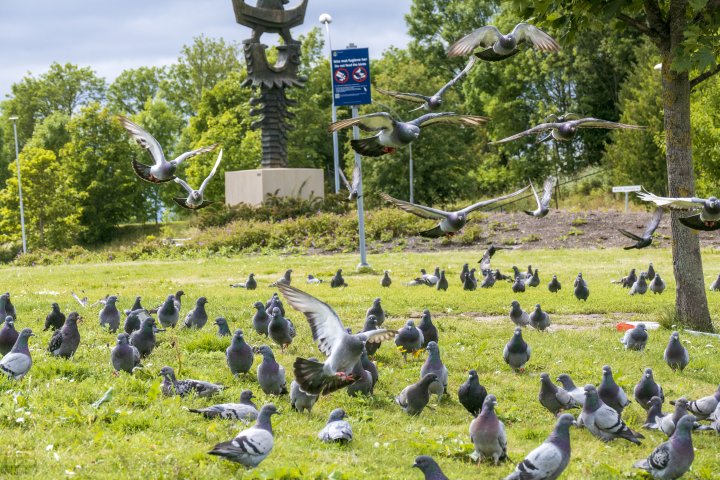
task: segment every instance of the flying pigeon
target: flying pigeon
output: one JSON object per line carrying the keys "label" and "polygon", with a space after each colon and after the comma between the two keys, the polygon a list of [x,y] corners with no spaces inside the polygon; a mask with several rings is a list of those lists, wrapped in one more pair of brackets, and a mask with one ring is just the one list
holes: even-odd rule
{"label": "flying pigeon", "polygon": [[561,284],[558,280],[556,275],[553,275],[552,280],[548,283],[548,288],[551,293],[557,293],[560,289],[561,291]]}
{"label": "flying pigeon", "polygon": [[257,372],[257,379],[260,386],[264,393],[268,395],[280,395],[288,393],[286,385],[286,376],[284,367],[277,362],[271,349],[266,345],[262,345],[255,351],[263,356],[262,362],[258,365]]}
{"label": "flying pigeon", "polygon": [[374,315],[377,321],[377,325],[380,326],[385,322],[386,314],[382,307],[380,298],[374,298],[373,303],[366,313],[366,318],[370,316],[370,315]]}
{"label": "flying pigeon", "polygon": [[469,427],[470,438],[474,445],[474,451],[470,457],[478,462],[486,458],[492,459],[493,463],[497,466],[499,462],[508,460],[507,451],[507,438],[503,422],[499,420],[494,410],[497,403],[496,395],[487,395],[484,399],[481,412],[474,418]]}
{"label": "flying pigeon", "polygon": [[626,250],[635,249],[641,249],[650,246],[652,243],[652,237],[660,222],[663,214],[663,209],[659,206],[655,211],[642,236],[639,236],[623,229],[617,229],[621,234],[635,241],[637,243],[623,248]]}
{"label": "flying pigeon", "polygon": [[358,160],[358,162],[354,162],[352,177],[352,184],[348,181],[342,169],[338,169],[339,175],[349,192],[348,200],[356,200],[358,197],[358,191],[360,186],[361,174],[361,164]]}
{"label": "flying pigeon", "polygon": [[392,281],[389,275],[389,271],[385,269],[383,276],[381,280],[381,286],[387,288],[388,286],[389,288],[392,283]]}
{"label": "flying pigeon", "polygon": [[671,438],[654,449],[648,458],[635,463],[634,467],[648,471],[654,478],[674,480],[682,477],[690,468],[694,459],[694,451],[692,443],[692,433],[693,425],[696,419],[691,415],[687,415],[679,420],[675,432]]}
{"label": "flying pigeon", "polygon": [[342,269],[338,269],[336,273],[332,279],[331,280],[330,284],[331,288],[347,287],[348,286],[344,279],[342,275]]}
{"label": "flying pigeon", "polygon": [[[293,409],[301,413],[304,411],[310,413],[315,403],[316,403],[320,395],[315,395],[309,394],[301,390],[300,386],[294,379],[291,383],[290,394],[290,404]],[[315,360],[317,359],[311,358]]]}
{"label": "flying pigeon", "polygon": [[483,49],[474,54],[479,58],[486,61],[498,61],[511,57],[519,52],[519,46],[524,43],[536,48],[541,51],[546,52],[558,51],[560,47],[554,39],[538,28],[528,23],[518,23],[510,34],[502,34],[497,27],[491,25],[480,27],[457,41],[449,47],[447,53],[448,57],[468,56],[480,48]]}
{"label": "flying pigeon", "polygon": [[183,397],[194,392],[199,397],[209,397],[222,390],[222,386],[204,381],[189,379],[177,381],[173,368],[166,366],[160,370],[160,376],[164,377],[161,386],[162,391],[165,396],[172,396],[176,395]]}
{"label": "flying pigeon", "polygon": [[536,201],[537,207],[534,211],[530,211],[524,210],[525,213],[536,218],[544,218],[549,212],[549,206],[551,199],[553,189],[555,185],[555,178],[551,176],[545,180],[543,188],[543,193],[542,197],[539,197],[531,180],[530,184],[534,197]]}
{"label": "flying pigeon", "polygon": [[270,317],[265,308],[262,302],[257,301],[253,306],[257,310],[253,317],[252,322],[254,329],[258,334],[268,336],[268,328],[270,321]]}
{"label": "flying pigeon", "polygon": [[5,321],[0,329],[0,355],[5,355],[13,349],[19,334],[15,328],[13,317],[9,315],[5,317]]}
{"label": "flying pigeon", "polygon": [[541,331],[545,331],[549,327],[550,323],[550,318],[548,314],[542,310],[540,304],[536,304],[535,309],[529,316],[530,326],[536,329]]}
{"label": "flying pigeon", "polygon": [[636,294],[643,295],[647,292],[648,286],[646,278],[646,273],[642,272],[637,280],[632,286],[629,293],[631,296]]}
{"label": "flying pigeon", "polygon": [[651,399],[648,405],[646,420],[642,427],[648,429],[660,430],[661,426],[661,421],[667,415],[662,412],[662,408],[663,400],[659,397],[655,396],[651,398]]}
{"label": "flying pigeon", "polygon": [[409,122],[403,122],[395,119],[388,112],[378,112],[338,121],[327,127],[330,133],[353,126],[357,126],[362,130],[368,132],[379,132],[371,137],[351,140],[351,145],[354,151],[364,156],[376,157],[395,152],[396,148],[407,146],[420,136],[421,128],[440,123],[465,126],[477,126],[489,121],[487,117],[464,115],[449,112],[427,113]]}
{"label": "flying pigeon", "polygon": [[468,372],[468,379],[458,388],[458,398],[460,402],[473,417],[478,415],[488,394],[486,388],[479,383],[478,375],[476,370],[473,369]]}
{"label": "flying pigeon", "polygon": [[275,343],[281,347],[281,351],[284,352],[286,347],[290,345],[296,335],[295,327],[290,320],[281,315],[280,309],[277,307],[273,307],[272,316],[268,326],[268,335],[273,341]]}
{"label": "flying pigeon", "polygon": [[720,385],[714,394],[709,396],[703,397],[697,400],[691,401],[689,403],[688,410],[700,420],[707,420],[715,411],[720,403]]}
{"label": "flying pigeon", "polygon": [[415,458],[413,468],[417,468],[424,474],[425,480],[449,480],[447,476],[445,476],[438,464],[432,457],[426,455],[422,455]]}
{"label": "flying pigeon", "polygon": [[445,270],[441,270],[439,279],[435,286],[438,291],[447,291],[449,285],[445,274]]}
{"label": "flying pigeon", "polygon": [[32,360],[28,346],[28,341],[29,337],[34,336],[31,329],[25,328],[20,333],[14,345],[10,351],[0,359],[0,371],[9,377],[18,380],[22,379],[29,371],[32,365]]}
{"label": "flying pigeon", "polygon": [[179,184],[188,194],[187,198],[177,197],[172,198],[176,204],[183,208],[191,210],[196,210],[204,208],[215,202],[204,200],[204,192],[215,174],[222,159],[223,151],[221,148],[218,157],[209,175],[204,179],[199,189],[195,190],[185,181],[177,177],[174,178],[175,183]]}
{"label": "flying pigeon", "polygon": [[414,354],[421,350],[424,343],[424,338],[422,332],[415,327],[414,321],[408,320],[405,326],[399,330],[395,339],[395,344],[402,353],[405,360],[407,360],[407,353]]}
{"label": "flying pigeon", "polygon": [[139,178],[155,184],[167,182],[175,179],[175,173],[182,162],[196,155],[211,151],[218,145],[212,145],[208,147],[204,147],[188,152],[184,153],[173,160],[168,162],[159,143],[152,135],[136,124],[121,115],[117,117],[123,127],[143,149],[147,150],[154,163],[152,166],[142,164],[133,159],[132,163],[133,169]]}
{"label": "flying pigeon", "polygon": [[641,200],[654,203],[658,206],[677,210],[692,211],[697,213],[690,216],[678,219],[680,222],[687,227],[695,230],[712,231],[720,229],[720,200],[714,196],[707,199],[693,197],[681,198],[663,197],[657,196],[649,192],[641,192],[637,194]]}
{"label": "flying pigeon", "polygon": [[473,55],[462,71],[458,73],[455,77],[443,86],[438,92],[431,96],[427,96],[416,93],[406,93],[386,90],[379,88],[375,88],[379,93],[390,96],[397,99],[414,103],[420,105],[415,109],[410,112],[422,109],[432,112],[439,110],[443,103],[442,96],[473,68],[478,58]]}
{"label": "flying pigeon", "polygon": [[551,138],[560,141],[567,141],[573,139],[577,133],[579,129],[587,128],[602,129],[628,129],[643,130],[648,127],[643,126],[631,125],[604,120],[590,117],[586,118],[580,118],[576,115],[572,114],[567,114],[563,116],[550,115],[546,118],[545,122],[527,130],[497,141],[490,142],[491,145],[503,144],[528,136],[544,134],[550,130],[550,133],[539,139],[538,142],[543,142]]}
{"label": "flying pigeon", "polygon": [[523,327],[530,325],[530,318],[529,314],[522,309],[518,301],[514,300],[511,303],[510,318],[513,323],[518,326]]}
{"label": "flying pigeon", "polygon": [[77,326],[77,322],[80,318],[77,312],[71,312],[67,317],[65,322],[62,328],[54,332],[48,346],[48,350],[52,355],[67,358],[71,358],[78,348],[80,341],[80,334]]}
{"label": "flying pigeon", "polygon": [[151,354],[154,349],[156,344],[155,327],[155,320],[144,310],[142,310],[141,319],[142,317],[142,325],[140,329],[132,333],[130,337],[130,344],[136,347],[142,358],[146,357]]}
{"label": "flying pigeon", "polygon": [[46,317],[45,322],[45,326],[43,331],[47,331],[49,329],[56,330],[62,327],[65,321],[65,315],[61,311],[59,305],[56,303],[52,303],[52,310]]}
{"label": "flying pigeon", "polygon": [[669,342],[664,352],[664,360],[672,370],[680,369],[682,372],[689,362],[689,354],[687,350],[680,341],[678,332],[672,332]]}
{"label": "flying pigeon", "polygon": [[639,405],[647,411],[650,407],[651,398],[656,396],[661,398],[662,402],[665,399],[663,391],[661,386],[655,382],[652,369],[650,368],[646,368],[642,377],[634,389],[634,399]]}
{"label": "flying pigeon", "polygon": [[207,418],[216,418],[238,420],[249,422],[257,419],[258,415],[258,410],[256,405],[252,402],[253,394],[250,390],[243,390],[241,393],[239,403],[231,403],[219,404],[200,409],[189,409],[189,412],[198,413]]}
{"label": "flying pigeon", "polygon": [[157,312],[157,316],[159,321],[162,326],[166,328],[170,327],[174,328],[178,322],[179,316],[179,310],[175,304],[175,295],[169,295],[164,303],[160,307]]}
{"label": "flying pigeon", "polygon": [[274,444],[274,440],[271,420],[271,416],[279,413],[274,404],[270,403],[263,406],[261,409],[254,426],[242,431],[232,440],[216,444],[208,454],[220,456],[228,460],[242,464],[243,466],[252,468],[256,467],[271,453]]}
{"label": "flying pigeon", "polygon": [[438,342],[438,330],[432,322],[431,315],[429,310],[425,309],[422,316],[418,329],[422,332],[423,336],[423,343],[422,348],[426,348],[430,341]]}
{"label": "flying pigeon", "polygon": [[430,398],[430,385],[434,382],[438,381],[437,375],[433,373],[428,373],[416,383],[408,386],[395,398],[396,403],[407,413],[412,416],[420,415],[420,414],[428,403]]}
{"label": "flying pigeon", "polygon": [[322,430],[318,434],[318,438],[325,443],[335,442],[342,443],[347,443],[352,441],[353,435],[351,426],[345,419],[347,415],[345,411],[341,408],[337,408],[332,411],[326,424]]}
{"label": "flying pigeon", "polygon": [[195,308],[189,311],[186,315],[184,322],[185,328],[189,328],[200,329],[204,327],[207,322],[208,316],[204,306],[208,303],[206,297],[202,296],[196,300]]}
{"label": "flying pigeon", "polygon": [[515,370],[523,370],[525,365],[530,358],[531,354],[531,348],[522,338],[522,327],[516,327],[514,331],[514,335],[506,345],[503,352],[504,361]]}
{"label": "flying pigeon", "polygon": [[523,193],[528,188],[527,186],[510,194],[495,198],[478,202],[463,209],[457,211],[449,212],[396,199],[384,193],[379,194],[382,198],[407,212],[426,219],[439,220],[440,222],[437,226],[431,229],[419,232],[419,235],[430,238],[437,238],[447,235],[451,235],[461,230],[467,222],[469,214],[476,210],[493,204],[502,201],[513,198]]}
{"label": "flying pigeon", "polygon": [[129,344],[130,336],[126,333],[122,333],[117,336],[117,343],[111,352],[111,364],[116,372],[121,370],[131,374],[134,368],[140,365],[140,353],[137,348]]}
{"label": "flying pigeon", "polygon": [[232,284],[230,286],[234,288],[244,288],[248,290],[255,290],[257,287],[257,282],[255,279],[255,275],[254,273],[250,273],[248,279],[244,282]]}
{"label": "flying pigeon", "polygon": [[336,312],[328,305],[307,293],[281,282],[278,287],[290,305],[305,315],[311,327],[313,339],[321,352],[328,356],[324,363],[311,361],[298,357],[294,364],[294,372],[297,381],[305,392],[313,394],[327,394],[353,383],[356,379],[347,374],[359,361],[365,344],[392,339],[397,332],[390,330],[379,329],[353,335],[347,332]]}
{"label": "flying pigeon", "polygon": [[609,366],[606,365],[602,367],[603,375],[600,385],[597,390],[597,392],[601,400],[607,405],[614,409],[620,415],[622,412],[630,403],[624,390],[617,385],[613,377],[612,371]]}
{"label": "flying pigeon", "polygon": [[571,377],[567,374],[560,374],[556,380],[556,381],[560,382],[564,390],[573,397],[573,398],[578,405],[583,406],[585,401],[585,394],[584,389],[576,386],[573,381]]}
{"label": "flying pigeon", "polygon": [[115,333],[119,327],[120,323],[120,313],[116,305],[118,298],[112,294],[111,296],[107,297],[105,305],[99,313],[99,319],[101,327],[107,326],[110,333]]}
{"label": "flying pigeon", "polygon": [[608,442],[618,438],[624,439],[636,444],[641,444],[640,439],[645,438],[640,433],[632,431],[621,418],[621,414],[611,407],[605,404],[600,398],[594,385],[586,385],[584,388],[586,394],[586,398],[580,418],[583,425],[596,437],[603,441]]}
{"label": "flying pigeon", "polygon": [[574,285],[574,294],[578,300],[586,301],[589,296],[589,289],[587,283],[582,276],[582,273],[578,273],[578,275],[575,280]]}
{"label": "flying pigeon", "polygon": [[620,342],[624,345],[627,350],[643,351],[644,350],[649,337],[644,323],[639,323],[632,329],[627,331]]}
{"label": "flying pigeon", "polygon": [[541,388],[538,397],[539,403],[554,415],[557,416],[560,412],[568,409],[577,408],[581,405],[576,402],[573,396],[563,388],[557,387],[551,380],[548,374],[543,372],[540,376]]}
{"label": "flying pigeon", "polygon": [[427,344],[428,357],[421,368],[420,374],[421,378],[430,373],[434,373],[437,377],[437,381],[430,384],[429,389],[430,393],[436,394],[439,402],[441,399],[443,394],[447,393],[448,376],[449,376],[448,370],[441,360],[439,347],[435,341],[432,341]]}
{"label": "flying pigeon", "polygon": [[571,454],[569,428],[574,424],[574,417],[569,414],[563,414],[558,419],[552,434],[538,447],[529,453],[521,463],[517,464],[515,471],[506,477],[505,480],[553,480],[558,479],[569,463]]}
{"label": "flying pigeon", "polygon": [[666,287],[665,281],[663,281],[658,273],[656,273],[655,276],[649,285],[649,290],[656,294],[662,294]]}
{"label": "flying pigeon", "polygon": [[254,361],[254,355],[251,347],[245,342],[243,332],[241,329],[237,329],[234,333],[230,346],[226,350],[226,362],[232,374],[235,375],[248,373],[251,368]]}

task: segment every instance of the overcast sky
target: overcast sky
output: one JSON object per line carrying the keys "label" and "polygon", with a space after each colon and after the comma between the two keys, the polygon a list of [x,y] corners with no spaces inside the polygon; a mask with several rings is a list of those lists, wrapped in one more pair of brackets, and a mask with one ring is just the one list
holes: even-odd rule
{"label": "overcast sky", "polygon": [[[45,72],[53,61],[91,67],[109,82],[124,69],[142,66],[163,65],[174,62],[182,45],[192,43],[192,38],[201,34],[239,42],[249,37],[249,29],[235,23],[231,0],[0,0],[0,100],[10,92],[10,86],[29,72],[37,75]],[[334,19],[331,25],[333,48],[342,48],[351,42],[371,48],[371,56],[376,57],[389,46],[404,47],[408,41],[404,16],[409,10],[411,0],[310,0],[304,24],[292,30],[295,37],[318,25],[320,13],[330,13]],[[290,6],[296,5],[300,0],[291,0]]]}

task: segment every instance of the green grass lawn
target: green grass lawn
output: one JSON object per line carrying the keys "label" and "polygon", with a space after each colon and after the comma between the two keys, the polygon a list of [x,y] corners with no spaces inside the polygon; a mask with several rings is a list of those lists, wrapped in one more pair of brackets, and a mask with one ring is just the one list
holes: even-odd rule
{"label": "green grass lawn", "polygon": [[[670,252],[651,248],[644,251],[600,250],[547,250],[498,252],[492,264],[506,273],[514,263],[524,270],[529,262],[540,269],[542,285],[523,294],[513,295],[509,284],[499,283],[493,289],[463,292],[458,277],[463,262],[476,263],[480,255],[466,250],[420,254],[398,253],[370,256],[370,262],[379,274],[354,274],[358,256],[257,256],[178,262],[146,262],[0,269],[0,291],[10,291],[18,312],[17,328],[31,327],[38,335],[30,340],[34,363],[30,374],[19,383],[0,378],[0,478],[229,478],[423,478],[411,465],[418,454],[433,455],[450,479],[504,478],[515,466],[471,463],[468,430],[471,417],[457,401],[457,389],[471,367],[479,371],[481,383],[498,398],[497,412],[507,426],[509,456],[516,462],[545,439],[555,420],[537,401],[540,372],[571,374],[578,385],[600,382],[602,365],[612,365],[617,382],[630,394],[646,366],[652,367],[668,398],[705,396],[713,392],[720,382],[720,340],[681,333],[692,360],[684,373],[673,373],[661,359],[670,331],[652,330],[646,352],[624,352],[614,325],[618,320],[660,320],[672,306],[674,291]],[[346,326],[359,330],[372,299],[381,296],[392,329],[429,308],[440,331],[441,356],[450,370],[450,395],[415,419],[404,414],[392,399],[402,388],[418,379],[422,359],[405,363],[394,345],[383,345],[376,358],[381,376],[372,399],[349,398],[343,390],[320,400],[310,416],[291,411],[288,398],[265,397],[257,385],[254,372],[260,356],[247,378],[232,378],[223,356],[230,338],[219,339],[210,324],[201,332],[174,330],[159,335],[162,343],[143,364],[153,377],[113,375],[108,355],[116,337],[99,329],[97,307],[82,309],[70,296],[70,290],[84,290],[91,301],[112,293],[120,294],[119,308],[129,308],[137,294],[146,306],[154,306],[181,287],[187,294],[182,317],[197,296],[207,296],[209,316],[226,316],[232,329],[243,328],[251,345],[267,342],[255,334],[250,325],[255,300],[267,300],[274,290],[267,286],[289,266],[295,271],[293,284],[335,307]],[[228,421],[209,421],[186,410],[237,399],[242,389],[251,388],[261,403],[272,400],[284,415],[274,417],[275,449],[256,470],[248,472],[227,461],[205,454],[215,443],[230,439],[245,426]],[[605,445],[584,430],[571,429],[572,459],[563,479],[644,478],[631,466],[665,439],[661,433],[642,431],[647,438],[640,447],[621,440]],[[534,354],[523,374],[514,374],[502,359],[502,350],[514,328],[506,315],[513,298],[527,309],[540,302],[556,324],[546,334],[530,330],[523,333]],[[85,320],[80,326],[82,339],[77,355],[69,361],[50,358],[45,349],[51,335],[41,329],[52,302],[58,302],[65,313],[80,308]],[[196,378],[225,384],[226,391],[212,399],[161,397],[157,373],[164,364],[174,367],[179,378]],[[669,285],[664,295],[632,296],[609,280],[625,275],[631,266],[644,270],[651,261]],[[694,435],[696,455],[692,471],[685,478],[720,478],[720,439],[713,431]],[[316,437],[331,410],[340,406],[348,412],[356,439],[346,447],[322,445]],[[286,355],[273,346],[290,379],[294,357],[318,356],[305,317],[288,308],[288,315],[298,328],[298,336]],[[401,285],[423,269],[437,266],[446,269],[451,286],[448,292]],[[337,268],[343,268],[349,288],[331,290],[328,285],[306,286],[303,279],[308,272],[328,280]],[[571,283],[579,270],[588,281],[591,293],[586,303],[575,300]],[[704,262],[707,284],[720,272],[720,254],[705,251]],[[255,292],[228,288],[229,283],[245,279],[248,273],[255,272],[260,286]],[[635,403],[623,415],[632,428],[640,429],[646,413]],[[708,292],[713,319],[720,318],[720,293]],[[548,293],[546,284],[555,273],[564,286],[558,295]],[[112,385],[114,398],[96,410],[90,406]],[[388,289],[380,288],[380,273],[390,269],[394,284]]]}

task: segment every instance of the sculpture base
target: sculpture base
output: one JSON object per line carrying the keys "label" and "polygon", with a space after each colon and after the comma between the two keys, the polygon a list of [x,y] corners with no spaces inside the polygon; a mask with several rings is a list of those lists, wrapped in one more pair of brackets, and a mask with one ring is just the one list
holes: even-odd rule
{"label": "sculpture base", "polygon": [[276,194],[281,197],[297,197],[305,199],[320,197],[324,199],[324,173],[322,169],[297,168],[273,168],[225,172],[225,203],[231,206],[244,203],[254,206],[262,204],[267,198],[269,194]]}

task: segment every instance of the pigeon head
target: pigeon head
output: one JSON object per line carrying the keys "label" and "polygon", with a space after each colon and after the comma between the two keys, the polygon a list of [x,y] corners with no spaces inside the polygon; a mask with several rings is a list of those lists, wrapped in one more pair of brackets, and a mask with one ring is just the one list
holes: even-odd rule
{"label": "pigeon head", "polygon": [[275,317],[279,317],[281,316],[281,312],[279,308],[278,307],[274,307],[272,311],[272,316]]}
{"label": "pigeon head", "polygon": [[366,324],[368,324],[368,326],[377,327],[377,319],[375,315],[369,315],[366,319]]}
{"label": "pigeon head", "polygon": [[472,369],[468,371],[468,377],[472,379],[473,378],[478,378],[478,375],[476,370]]}
{"label": "pigeon head", "polygon": [[244,340],[244,334],[242,329],[238,329],[234,332],[233,336],[234,340]]}
{"label": "pigeon head", "polygon": [[30,337],[35,335],[30,328],[24,328],[20,333],[19,338],[22,338],[26,340]]}
{"label": "pigeon head", "polygon": [[379,306],[381,303],[381,298],[378,297],[373,300],[373,306]]}
{"label": "pigeon head", "polygon": [[517,337],[522,337],[522,328],[520,327],[516,327],[514,331],[514,336]]}
{"label": "pigeon head", "polygon": [[552,278],[553,280],[557,280],[557,276],[555,275],[553,275]]}
{"label": "pigeon head", "polygon": [[159,376],[161,376],[168,380],[175,380],[175,376],[174,371],[171,367],[167,366],[163,366],[160,371]]}
{"label": "pigeon head", "polygon": [[337,275],[343,274],[342,273],[342,268],[341,268],[337,270]]}
{"label": "pigeon head", "polygon": [[[646,325],[643,323],[638,323],[636,327],[634,327],[640,330],[646,330]],[[642,277],[642,274],[641,275]]]}
{"label": "pigeon head", "polygon": [[679,333],[676,331],[672,332],[672,333],[670,337],[671,342],[672,340],[679,341]]}
{"label": "pigeon head", "polygon": [[261,354],[264,358],[273,359],[274,359],[274,355],[270,347],[266,345],[262,345],[256,349],[256,353],[257,353]]}
{"label": "pigeon head", "polygon": [[571,378],[568,374],[562,374],[557,377],[556,381],[560,382],[566,390],[573,390],[576,388]]}
{"label": "pigeon head", "polygon": [[584,387],[585,399],[586,397],[585,406],[586,409],[592,409],[592,411],[596,410],[599,406],[600,401],[596,387],[591,384],[589,384]]}
{"label": "pigeon head", "polygon": [[66,322],[68,322],[71,324],[75,324],[81,319],[80,315],[76,312],[72,312],[66,317]]}
{"label": "pigeon head", "polygon": [[415,324],[413,320],[408,320],[406,324],[406,327],[412,329],[416,328],[415,327]]}
{"label": "pigeon head", "polygon": [[420,269],[421,273],[424,275],[428,274],[426,273],[428,272],[424,269]]}
{"label": "pigeon head", "polygon": [[328,421],[329,422],[337,421],[342,420],[347,416],[346,412],[341,408],[338,408],[333,410],[330,414]]}
{"label": "pigeon head", "polygon": [[641,272],[640,277],[640,279],[646,279],[647,277],[647,276],[646,272]]}
{"label": "pigeon head", "polygon": [[117,296],[112,295],[106,298],[106,304],[113,305],[117,302],[118,298]]}
{"label": "pigeon head", "polygon": [[550,382],[550,378],[548,374],[544,372],[540,374],[540,377],[541,381],[546,382]]}
{"label": "pigeon head", "polygon": [[432,457],[425,455],[420,456],[416,457],[412,468],[417,468],[424,473],[433,471],[437,470],[438,472],[440,469],[438,465]]}
{"label": "pigeon head", "polygon": [[152,332],[155,326],[155,321],[152,317],[148,317],[143,320],[142,325],[142,330],[146,332]]}
{"label": "pigeon head", "polygon": [[661,398],[657,396],[653,396],[648,403],[648,405],[662,405],[663,402]]}
{"label": "pigeon head", "polygon": [[443,102],[442,97],[437,95],[433,95],[427,102],[428,106],[430,110],[435,110],[442,106]]}
{"label": "pigeon head", "polygon": [[483,407],[484,409],[487,405],[487,408],[492,409],[497,405],[497,399],[495,395],[490,394],[485,397],[485,398],[483,402]]}
{"label": "pigeon head", "polygon": [[53,311],[58,311],[60,309],[58,304],[57,303],[53,303],[52,306]]}
{"label": "pigeon head", "polygon": [[644,376],[649,379],[652,379],[653,377],[653,372],[651,368],[646,368],[644,371]]}
{"label": "pigeon head", "polygon": [[420,379],[420,384],[422,384],[428,386],[433,382],[437,381],[438,379],[438,375],[434,373],[428,373]]}
{"label": "pigeon head", "polygon": [[215,319],[214,324],[217,325],[227,325],[227,322],[225,318],[223,317],[219,317]]}
{"label": "pigeon head", "polygon": [[247,390],[243,390],[241,393],[240,398],[240,403],[252,401],[250,400],[255,397],[252,392],[253,391]]}
{"label": "pigeon head", "polygon": [[203,197],[200,191],[198,190],[194,190],[190,193],[190,197],[195,201],[198,202],[202,201]]}
{"label": "pigeon head", "polygon": [[536,304],[535,306],[535,310],[537,311],[541,311],[541,307],[540,304]]}
{"label": "pigeon head", "polygon": [[275,405],[271,403],[267,404],[266,404],[261,408],[260,415],[266,418],[268,418],[276,414],[280,414],[280,413]]}
{"label": "pigeon head", "polygon": [[196,302],[197,305],[204,305],[208,303],[208,300],[203,296],[202,296],[198,298]]}
{"label": "pigeon head", "polygon": [[420,128],[415,125],[404,123],[402,123],[397,125],[397,134],[399,139],[403,142],[407,143],[411,142],[415,140],[419,137],[420,133]]}
{"label": "pigeon head", "polygon": [[612,377],[612,371],[610,366],[606,365],[602,367],[603,377],[607,377],[608,376]]}
{"label": "pigeon head", "polygon": [[582,275],[581,271],[580,273],[579,271],[577,278],[583,278]]}
{"label": "pigeon head", "polygon": [[127,345],[129,342],[129,335],[126,333],[122,333],[117,336],[117,345]]}
{"label": "pigeon head", "polygon": [[167,296],[166,301],[168,303],[170,303],[174,301],[176,297],[172,294]]}
{"label": "pigeon head", "polygon": [[676,410],[680,409],[685,410],[689,407],[689,403],[687,399],[685,397],[681,397],[676,400],[675,401],[675,406]]}
{"label": "pigeon head", "polygon": [[711,213],[716,213],[720,212],[720,201],[718,198],[714,197],[709,197],[706,202],[705,206],[706,210],[711,211]]}
{"label": "pigeon head", "polygon": [[14,321],[13,317],[8,315],[7,317],[6,315],[5,321],[6,325],[12,329],[14,329]]}
{"label": "pigeon head", "polygon": [[253,306],[258,310],[264,310],[265,308],[264,304],[262,302],[258,301],[253,304]]}
{"label": "pigeon head", "polygon": [[517,300],[513,300],[510,305],[513,309],[520,308],[520,305],[518,301]]}
{"label": "pigeon head", "polygon": [[434,341],[429,341],[426,347],[426,348],[430,353],[431,354],[439,354],[439,348],[438,344]]}
{"label": "pigeon head", "polygon": [[575,421],[574,417],[570,414],[565,413],[558,418],[556,425],[556,430],[565,430],[565,431],[569,430],[569,427],[573,425]]}
{"label": "pigeon head", "polygon": [[180,290],[175,293],[175,298],[179,300],[185,293],[183,290]]}
{"label": "pigeon head", "polygon": [[684,416],[677,422],[675,432],[680,432],[687,435],[694,427],[694,425],[697,420],[695,416],[689,414]]}
{"label": "pigeon head", "polygon": [[250,273],[249,276],[249,278],[252,278],[250,279],[254,278],[255,274],[254,273]]}

